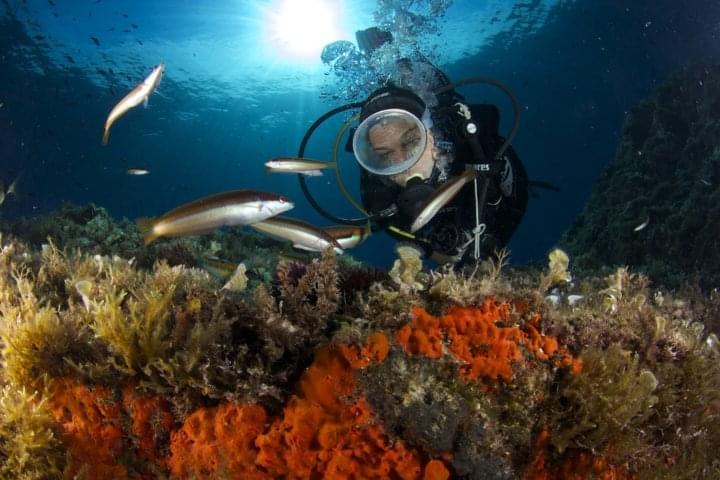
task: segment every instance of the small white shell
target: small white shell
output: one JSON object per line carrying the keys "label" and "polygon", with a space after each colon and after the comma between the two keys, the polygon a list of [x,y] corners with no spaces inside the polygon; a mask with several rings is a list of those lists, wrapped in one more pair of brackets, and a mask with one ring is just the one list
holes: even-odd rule
{"label": "small white shell", "polygon": [[248,279],[246,273],[246,268],[243,263],[239,263],[236,269],[221,290],[238,291],[243,291],[247,288]]}
{"label": "small white shell", "polygon": [[556,294],[550,294],[545,297],[545,300],[551,303],[556,306],[560,303],[560,296]]}
{"label": "small white shell", "polygon": [[574,305],[584,298],[584,295],[583,295],[572,294],[567,296],[567,300],[569,305],[572,306]]}
{"label": "small white shell", "polygon": [[74,284],[75,288],[80,296],[87,311],[90,311],[92,306],[92,302],[90,298],[93,288],[93,284],[91,280],[87,279],[81,279]]}

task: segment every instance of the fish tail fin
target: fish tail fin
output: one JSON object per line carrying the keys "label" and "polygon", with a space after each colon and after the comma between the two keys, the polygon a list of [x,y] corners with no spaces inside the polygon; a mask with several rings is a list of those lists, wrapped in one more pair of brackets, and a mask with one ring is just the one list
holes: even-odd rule
{"label": "fish tail fin", "polygon": [[361,230],[360,237],[360,243],[364,242],[366,239],[370,237],[373,233],[371,225],[369,223]]}
{"label": "fish tail fin", "polygon": [[8,195],[12,194],[16,196],[17,196],[18,192],[18,190],[17,186],[21,178],[22,174],[18,174],[17,176],[10,185],[5,193]]}
{"label": "fish tail fin", "polygon": [[333,248],[333,251],[337,254],[342,254],[344,250],[340,243],[339,243],[337,239],[333,238],[331,244]]}
{"label": "fish tail fin", "polygon": [[107,125],[104,129],[102,140],[102,145],[107,145],[109,140],[110,130],[108,126]]}
{"label": "fish tail fin", "polygon": [[146,245],[150,244],[160,236],[154,232],[155,220],[154,218],[140,218],[135,221],[140,231],[140,233],[143,237],[144,243]]}

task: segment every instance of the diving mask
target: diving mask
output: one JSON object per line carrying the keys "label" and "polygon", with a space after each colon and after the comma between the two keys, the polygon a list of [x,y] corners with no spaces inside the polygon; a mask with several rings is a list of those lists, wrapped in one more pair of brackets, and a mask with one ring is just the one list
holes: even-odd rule
{"label": "diving mask", "polygon": [[360,123],[353,136],[353,151],[357,160],[364,169],[371,173],[384,176],[393,175],[403,172],[412,167],[421,157],[427,145],[428,139],[427,131],[422,121],[416,116],[406,110],[395,108],[390,108],[373,113]]}

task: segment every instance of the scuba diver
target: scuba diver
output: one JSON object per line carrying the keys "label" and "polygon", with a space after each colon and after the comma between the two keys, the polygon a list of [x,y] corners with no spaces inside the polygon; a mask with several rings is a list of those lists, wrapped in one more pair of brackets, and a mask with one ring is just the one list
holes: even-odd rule
{"label": "scuba diver", "polygon": [[[396,239],[412,243],[420,249],[424,256],[440,263],[463,263],[472,258],[485,258],[506,245],[523,217],[528,202],[528,178],[520,159],[509,144],[498,158],[494,158],[505,141],[499,134],[499,110],[493,105],[465,105],[453,93],[438,100],[438,105],[431,110],[416,93],[390,84],[373,92],[361,106],[360,123],[353,135],[352,150],[361,168],[361,199],[368,213],[377,217],[373,229],[384,229]],[[477,174],[467,182],[463,182],[453,198],[443,197],[443,187],[460,178],[468,169]],[[420,226],[416,221],[431,198],[436,198],[442,205],[424,225]],[[485,181],[480,189],[477,176],[482,176]],[[381,212],[395,212],[389,216]]]}
{"label": "scuba diver", "polygon": [[[370,94],[366,100],[335,108],[318,119],[310,128],[301,142],[299,157],[303,157],[305,147],[314,130],[329,117],[346,110],[359,109],[359,114],[346,123],[336,139],[335,157],[339,138],[356,121],[344,149],[353,154],[361,168],[360,180],[361,206],[349,196],[338,172],[338,183],[344,194],[365,216],[357,219],[339,218],[329,213],[310,195],[303,175],[299,176],[301,187],[313,207],[326,217],[338,223],[367,226],[372,232],[384,230],[398,240],[415,246],[424,257],[458,266],[485,258],[506,246],[526,211],[530,184],[523,164],[510,144],[518,129],[520,108],[516,99],[504,85],[492,79],[475,77],[453,83],[424,57],[418,55],[414,58],[403,58],[395,62],[395,72],[381,82],[382,86]],[[488,104],[468,104],[454,88],[477,83],[490,84],[502,90],[512,101],[515,117],[513,127],[506,139],[499,134],[500,115],[497,106]],[[374,27],[356,33],[360,51],[366,56],[393,39],[390,34]]]}

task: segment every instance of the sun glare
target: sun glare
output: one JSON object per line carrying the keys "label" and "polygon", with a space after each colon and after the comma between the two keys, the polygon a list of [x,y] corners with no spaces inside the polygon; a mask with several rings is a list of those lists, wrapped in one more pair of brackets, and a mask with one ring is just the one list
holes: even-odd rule
{"label": "sun glare", "polygon": [[318,0],[279,0],[266,8],[266,27],[271,48],[282,55],[305,59],[318,59],[323,48],[326,44],[339,39],[337,2]]}

